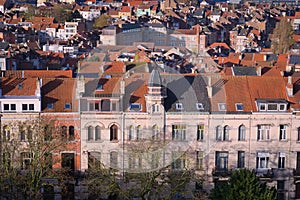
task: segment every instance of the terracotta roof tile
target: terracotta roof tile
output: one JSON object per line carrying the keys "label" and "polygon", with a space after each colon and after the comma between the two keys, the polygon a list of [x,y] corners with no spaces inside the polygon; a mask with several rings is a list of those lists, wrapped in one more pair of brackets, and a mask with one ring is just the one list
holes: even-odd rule
{"label": "terracotta roof tile", "polygon": [[[70,78],[59,79],[57,78],[44,78],[46,79],[42,79],[42,112],[68,112],[77,111],[78,107],[77,103],[75,99],[75,93],[76,79]],[[65,109],[65,104],[67,103],[71,104],[71,109]],[[53,104],[53,109],[48,109],[47,106],[49,104]]]}
{"label": "terracotta roof tile", "polygon": [[36,88],[36,83],[37,79],[35,78],[3,78],[2,81],[2,95],[5,96],[35,96]]}
{"label": "terracotta roof tile", "polygon": [[23,75],[23,78],[62,78],[72,78],[72,70],[12,70],[14,71],[7,70],[9,71],[5,71],[5,77],[9,77],[22,78]]}
{"label": "terracotta roof tile", "polygon": [[105,70],[104,73],[107,74],[121,73],[125,73],[126,69],[126,65],[123,62],[119,61],[115,61],[111,63],[111,64],[106,67],[105,66]]}
{"label": "terracotta roof tile", "polygon": [[215,42],[208,47],[210,48],[214,48],[219,46],[223,47],[227,49],[231,49],[230,48],[226,43],[217,42]]}

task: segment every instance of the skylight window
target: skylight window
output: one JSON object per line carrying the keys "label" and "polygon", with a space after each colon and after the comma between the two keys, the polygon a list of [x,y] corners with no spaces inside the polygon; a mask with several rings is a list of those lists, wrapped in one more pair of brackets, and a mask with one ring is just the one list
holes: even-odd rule
{"label": "skylight window", "polygon": [[183,110],[183,104],[181,103],[176,103],[176,109],[179,110]]}
{"label": "skylight window", "polygon": [[19,83],[18,85],[18,89],[23,89],[23,83]]}
{"label": "skylight window", "polygon": [[237,103],[236,106],[236,110],[239,111],[243,111],[244,109],[244,107],[242,103]]}
{"label": "skylight window", "polygon": [[197,110],[204,110],[204,107],[202,103],[196,103],[196,106]]}
{"label": "skylight window", "polygon": [[220,111],[226,111],[226,103],[219,103],[218,106]]}
{"label": "skylight window", "polygon": [[67,109],[71,109],[71,104],[69,103],[65,103],[65,104],[64,108]]}

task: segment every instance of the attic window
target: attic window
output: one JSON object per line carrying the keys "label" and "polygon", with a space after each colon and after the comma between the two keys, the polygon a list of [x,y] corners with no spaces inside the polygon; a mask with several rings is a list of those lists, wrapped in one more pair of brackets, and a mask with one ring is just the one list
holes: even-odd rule
{"label": "attic window", "polygon": [[244,107],[242,103],[237,103],[236,106],[236,110],[239,111],[243,111],[244,109]]}
{"label": "attic window", "polygon": [[183,110],[183,104],[181,103],[176,103],[176,109],[179,110]]}
{"label": "attic window", "polygon": [[64,108],[67,109],[71,109],[71,104],[69,103],[65,103],[65,104]]}
{"label": "attic window", "polygon": [[52,103],[48,103],[47,105],[47,109],[53,109],[54,108],[54,104]]}
{"label": "attic window", "polygon": [[219,103],[218,106],[220,111],[226,111],[226,103]]}
{"label": "attic window", "polygon": [[130,104],[130,110],[133,111],[140,111],[141,109],[141,104],[137,103],[134,103]]}
{"label": "attic window", "polygon": [[279,104],[279,111],[286,111],[286,104]]}
{"label": "attic window", "polygon": [[103,90],[103,85],[99,83],[98,84],[96,90]]}
{"label": "attic window", "polygon": [[260,104],[259,105],[259,111],[266,111],[266,104],[262,103]]}
{"label": "attic window", "polygon": [[21,83],[18,84],[18,89],[23,89],[23,84]]}
{"label": "attic window", "polygon": [[197,110],[204,110],[204,107],[202,103],[196,103],[196,106]]}

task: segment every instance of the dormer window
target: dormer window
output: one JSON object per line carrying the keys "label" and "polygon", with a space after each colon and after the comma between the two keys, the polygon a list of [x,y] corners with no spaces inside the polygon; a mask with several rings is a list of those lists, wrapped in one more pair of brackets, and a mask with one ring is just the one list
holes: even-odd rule
{"label": "dormer window", "polygon": [[71,109],[71,104],[69,103],[65,103],[65,104],[64,108],[67,109]]}
{"label": "dormer window", "polygon": [[130,111],[140,111],[141,109],[141,104],[137,103],[134,103],[130,104],[130,109],[129,107]]}
{"label": "dormer window", "polygon": [[279,104],[279,111],[286,111],[286,104]]}
{"label": "dormer window", "polygon": [[181,103],[176,103],[176,109],[179,110],[183,110],[183,104]]}
{"label": "dormer window", "polygon": [[268,111],[277,111],[278,110],[277,106],[279,106],[275,103],[269,103],[268,106]]}
{"label": "dormer window", "polygon": [[226,111],[226,103],[219,103],[218,106],[219,107],[219,111]]}
{"label": "dormer window", "polygon": [[262,103],[260,104],[259,105],[259,111],[266,111],[266,104]]}
{"label": "dormer window", "polygon": [[98,84],[96,90],[103,90],[103,85],[99,83]]}
{"label": "dormer window", "polygon": [[54,104],[52,103],[48,103],[47,105],[47,109],[53,109],[54,108]]}
{"label": "dormer window", "polygon": [[196,106],[197,110],[204,110],[204,107],[202,103],[196,103]]}
{"label": "dormer window", "polygon": [[287,110],[288,101],[281,99],[271,99],[273,100],[265,99],[257,99],[256,101],[258,109],[258,111],[273,112],[279,111],[282,112]]}
{"label": "dormer window", "polygon": [[244,109],[244,107],[242,103],[237,103],[236,106],[236,110],[239,111],[243,111]]}

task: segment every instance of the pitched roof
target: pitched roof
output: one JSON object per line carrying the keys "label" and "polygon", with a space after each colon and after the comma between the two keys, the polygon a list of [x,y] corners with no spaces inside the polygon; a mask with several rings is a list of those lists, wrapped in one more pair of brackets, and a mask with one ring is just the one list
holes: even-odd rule
{"label": "pitched roof", "polygon": [[[68,112],[77,111],[78,107],[77,103],[75,99],[75,93],[76,79],[70,78],[62,78],[64,79],[56,78],[46,78],[42,80],[42,89],[41,87],[42,95],[42,106],[41,108],[42,112]],[[53,104],[53,109],[46,108],[48,104]],[[71,109],[64,108],[66,104],[70,104],[71,105]]]}
{"label": "pitched roof", "polygon": [[5,96],[35,96],[35,94],[37,86],[36,81],[38,80],[35,78],[2,78],[2,86],[1,84],[2,91],[2,95]]}
{"label": "pitched roof", "polygon": [[72,78],[72,70],[8,70],[3,73],[5,73],[4,75],[5,77],[26,78],[65,78]]}

